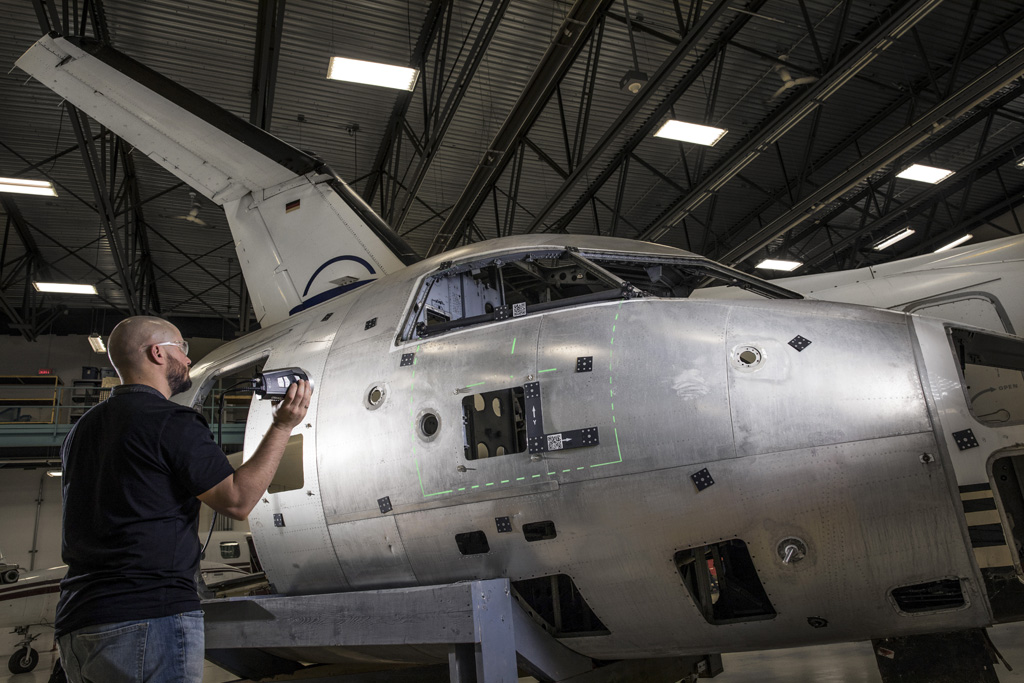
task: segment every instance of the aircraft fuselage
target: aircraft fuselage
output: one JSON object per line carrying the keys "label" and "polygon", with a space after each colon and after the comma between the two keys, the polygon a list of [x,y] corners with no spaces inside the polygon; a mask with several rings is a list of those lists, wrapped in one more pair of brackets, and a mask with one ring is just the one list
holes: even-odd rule
{"label": "aircraft fuselage", "polygon": [[[268,355],[267,367],[300,366],[313,378],[317,394],[301,436],[302,478],[288,490],[266,495],[249,519],[268,578],[282,594],[365,589],[508,577],[544,621],[578,652],[602,658],[648,657],[763,648],[969,628],[994,621],[961,502],[961,488],[986,480],[985,462],[995,450],[1024,442],[1023,427],[982,424],[972,415],[944,323],[874,308],[812,301],[631,297],[553,308],[451,328],[443,318],[437,333],[410,335],[410,320],[430,307],[437,289],[424,293],[424,279],[453,264],[503,259],[546,242],[531,237],[461,249],[404,269],[224,347],[193,369],[197,387],[221,371]],[[250,453],[270,422],[270,405],[256,401],[250,410],[245,449]],[[960,452],[952,434],[970,427],[981,446]],[[601,249],[622,248],[623,242],[564,238]],[[451,315],[451,297],[436,300],[434,315]],[[459,301],[491,295],[461,287]],[[684,253],[648,244],[653,256]]]}

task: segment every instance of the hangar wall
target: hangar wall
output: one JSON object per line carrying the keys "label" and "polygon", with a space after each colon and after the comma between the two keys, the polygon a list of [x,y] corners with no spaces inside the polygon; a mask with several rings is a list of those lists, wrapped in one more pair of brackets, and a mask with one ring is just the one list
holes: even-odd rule
{"label": "hangar wall", "polygon": [[20,564],[24,569],[33,565],[33,538],[36,528],[37,499],[42,500],[38,507],[39,517],[34,568],[45,569],[62,564],[60,557],[61,494],[60,479],[46,476],[45,469],[7,469],[0,470],[0,514],[4,520],[0,527],[0,548],[6,562]]}

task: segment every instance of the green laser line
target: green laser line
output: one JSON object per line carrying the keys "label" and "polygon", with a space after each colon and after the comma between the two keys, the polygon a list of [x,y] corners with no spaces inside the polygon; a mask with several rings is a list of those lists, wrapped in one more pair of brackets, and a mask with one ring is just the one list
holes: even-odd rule
{"label": "green laser line", "polygon": [[478,386],[480,386],[486,383],[485,381],[483,381],[473,384],[467,385],[466,388],[470,388]]}
{"label": "green laser line", "polygon": [[486,483],[485,486],[493,486],[494,484],[494,482],[489,482],[491,483]]}
{"label": "green laser line", "polygon": [[617,449],[619,457],[618,461],[612,461],[604,463],[590,465],[590,467],[598,467],[613,464],[618,464],[622,462],[622,455],[617,432],[617,428],[614,428],[615,437]]}
{"label": "green laser line", "polygon": [[509,480],[501,480],[500,483],[505,484],[505,483],[509,483]]}
{"label": "green laser line", "polygon": [[513,341],[511,354],[509,355],[514,355],[517,338],[514,338]]}
{"label": "green laser line", "polygon": [[546,369],[538,371],[538,374],[543,373],[552,372],[557,370],[556,368],[552,368],[550,369]]}

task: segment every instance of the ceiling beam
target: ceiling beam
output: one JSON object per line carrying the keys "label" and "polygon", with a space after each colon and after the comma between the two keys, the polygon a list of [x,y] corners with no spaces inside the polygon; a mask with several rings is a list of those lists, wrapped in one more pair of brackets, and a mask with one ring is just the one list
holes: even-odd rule
{"label": "ceiling beam", "polygon": [[473,174],[430,246],[428,256],[443,252],[459,242],[468,227],[467,219],[476,214],[495,182],[515,154],[510,154],[543,110],[561,79],[569,70],[606,11],[612,0],[576,0],[506,119],[495,135]]}
{"label": "ceiling beam", "polygon": [[702,180],[685,195],[679,198],[668,207],[662,217],[651,224],[638,238],[655,242],[693,212],[782,137],[825,102],[905,33],[941,4],[942,0],[909,0],[894,11],[886,10],[886,18],[863,40],[839,60],[815,83],[809,84],[746,140],[732,151]]}
{"label": "ceiling beam", "polygon": [[850,168],[799,201],[788,211],[761,229],[754,235],[724,255],[720,260],[727,265],[734,265],[752,256],[779,237],[787,233],[827,208],[833,202],[877,170],[884,168],[929,138],[935,135],[1024,73],[1024,45],[946,99],[940,102],[918,119],[867,154]]}
{"label": "ceiling beam", "polygon": [[[402,178],[407,192],[404,203],[391,227],[398,232],[407,219],[422,184],[464,97],[469,92],[469,86],[477,71],[511,0],[484,1],[490,7],[457,78],[448,86],[449,96],[440,114],[432,107],[425,125],[424,139],[420,141],[421,149],[417,166],[411,177]],[[434,75],[437,82],[445,75],[438,71]],[[441,83],[437,83],[440,97]],[[442,82],[448,84],[448,79],[444,78]]]}
{"label": "ceiling beam", "polygon": [[[529,227],[528,233],[538,229],[547,216],[558,206],[576,184],[591,171],[600,158],[640,111],[665,83],[679,65],[700,43],[729,6],[728,0],[720,0],[713,7],[709,8],[660,66],[652,77],[631,100],[594,146],[539,211]],[[742,14],[733,20],[714,43],[704,52],[693,66],[629,140],[565,214],[561,215],[551,230],[563,230],[594,197],[615,172],[629,157],[667,113],[672,106],[703,74],[722,54],[728,44],[750,19],[750,15]],[[755,11],[765,4],[765,0],[755,0],[750,5],[751,11]]]}
{"label": "ceiling beam", "polygon": [[834,244],[823,247],[804,260],[806,265],[813,266],[854,244],[860,237],[877,233],[888,233],[896,221],[904,222],[912,217],[919,215],[964,188],[968,188],[980,178],[1007,164],[1015,161],[1017,157],[1013,149],[1024,144],[1024,131],[1010,140],[1001,143],[962,168],[958,169],[956,175],[939,184],[929,188],[887,213],[864,225]]}
{"label": "ceiling beam", "polygon": [[[363,195],[366,202],[372,205],[377,191],[381,186],[387,162],[393,151],[397,140],[402,134],[404,122],[414,93],[403,91],[398,94],[384,135],[379,146],[372,169],[368,176]],[[446,12],[451,10],[452,0],[431,0],[417,39],[410,61],[411,68],[423,70],[431,47],[443,23],[442,19]]]}
{"label": "ceiling beam", "polygon": [[259,0],[251,88],[249,121],[260,128],[269,131],[272,114],[282,35],[286,0]]}

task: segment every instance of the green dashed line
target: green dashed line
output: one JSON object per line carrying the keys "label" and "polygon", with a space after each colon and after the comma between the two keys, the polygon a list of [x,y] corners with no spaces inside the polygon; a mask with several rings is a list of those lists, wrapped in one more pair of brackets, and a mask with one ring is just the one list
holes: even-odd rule
{"label": "green dashed line", "polygon": [[614,414],[612,417],[613,420],[613,424],[615,424],[616,420]]}
{"label": "green dashed line", "polygon": [[613,390],[610,389],[610,398],[614,396],[614,394]]}
{"label": "green dashed line", "polygon": [[489,482],[484,485],[488,487],[494,485],[494,482]]}
{"label": "green dashed line", "polygon": [[567,473],[571,471],[571,467],[570,469],[565,469],[564,468],[563,473]]}
{"label": "green dashed line", "polygon": [[480,487],[480,485],[473,485],[472,484],[471,489],[476,489]]}
{"label": "green dashed line", "polygon": [[549,476],[557,474],[556,472],[552,471],[547,473]]}
{"label": "green dashed line", "polygon": [[614,409],[614,403],[612,403],[611,406],[612,411],[614,411],[615,407]]}
{"label": "green dashed line", "polygon": [[533,474],[531,478],[538,478],[542,475],[538,474]]}
{"label": "green dashed line", "polygon": [[603,463],[590,465],[590,467],[598,467],[613,464],[618,464],[622,462],[622,455],[617,432],[617,428],[614,428],[615,439],[616,441],[616,445],[619,457],[618,461],[614,461]]}
{"label": "green dashed line", "polygon": [[550,369],[546,369],[538,371],[538,374],[543,373],[552,372],[557,370],[556,368],[552,368]]}
{"label": "green dashed line", "polygon": [[511,353],[510,355],[514,355],[517,338],[514,338],[513,341]]}
{"label": "green dashed line", "polygon": [[485,384],[487,382],[483,381],[482,381],[474,384],[467,385],[466,388],[470,388],[480,386]]}
{"label": "green dashed line", "polygon": [[612,378],[610,375],[609,379],[609,383],[612,384]]}
{"label": "green dashed line", "polygon": [[613,345],[614,345],[614,338],[611,338],[610,344]]}
{"label": "green dashed line", "polygon": [[458,488],[458,491],[462,491],[466,490],[466,487],[462,487]]}
{"label": "green dashed line", "polygon": [[582,467],[578,467],[575,469],[579,470],[583,470],[585,468],[581,466]]}
{"label": "green dashed line", "polygon": [[525,477],[518,477],[517,476],[516,481],[521,481],[525,479]]}
{"label": "green dashed line", "polygon": [[509,483],[509,480],[501,480],[500,483],[505,484],[505,483]]}
{"label": "green dashed line", "polygon": [[614,332],[616,331],[616,327],[618,326],[614,325],[613,326],[612,331]]}

